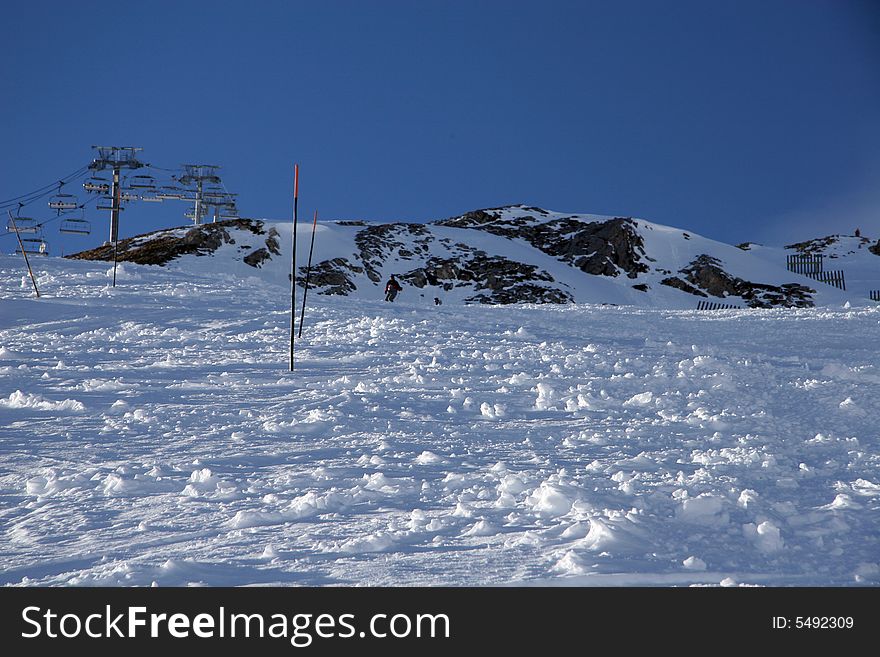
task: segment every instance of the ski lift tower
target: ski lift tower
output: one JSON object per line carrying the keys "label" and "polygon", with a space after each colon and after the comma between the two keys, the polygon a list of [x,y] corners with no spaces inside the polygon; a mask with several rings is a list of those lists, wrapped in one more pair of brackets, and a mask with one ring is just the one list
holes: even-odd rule
{"label": "ski lift tower", "polygon": [[193,220],[196,225],[200,224],[202,218],[207,212],[207,201],[203,187],[205,183],[220,184],[221,180],[217,172],[221,168],[217,165],[193,164],[183,164],[184,175],[177,179],[180,184],[188,187],[194,185],[194,196],[190,199],[196,202],[193,211],[184,215]]}
{"label": "ski lift tower", "polygon": [[137,153],[144,149],[137,147],[102,146],[92,146],[97,152],[97,156],[89,166],[92,171],[100,171],[111,169],[113,173],[110,199],[111,205],[99,209],[111,209],[110,234],[109,242],[114,243],[118,240],[119,214],[121,210],[120,183],[120,176],[122,168],[137,169],[146,165],[137,159]]}
{"label": "ski lift tower", "polygon": [[213,209],[213,222],[215,223],[219,220],[233,219],[238,217],[238,212],[235,197],[238,195],[229,193],[224,190],[206,188],[204,192],[204,204]]}

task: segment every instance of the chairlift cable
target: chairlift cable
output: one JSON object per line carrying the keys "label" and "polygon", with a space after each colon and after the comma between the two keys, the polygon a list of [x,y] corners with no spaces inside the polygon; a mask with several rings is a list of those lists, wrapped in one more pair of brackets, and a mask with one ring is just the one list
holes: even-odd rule
{"label": "chairlift cable", "polygon": [[72,181],[74,179],[79,175],[88,171],[88,165],[87,165],[59,179],[48,185],[38,188],[31,192],[8,199],[0,201],[0,207],[4,207],[17,201],[31,196],[47,189],[54,189],[60,182],[65,184]]}

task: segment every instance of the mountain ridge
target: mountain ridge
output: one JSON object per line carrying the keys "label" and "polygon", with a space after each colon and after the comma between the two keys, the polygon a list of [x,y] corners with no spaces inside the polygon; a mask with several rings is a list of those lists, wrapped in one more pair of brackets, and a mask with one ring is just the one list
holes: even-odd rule
{"label": "mountain ridge", "polygon": [[[706,301],[742,308],[803,307],[867,300],[869,289],[880,288],[875,271],[880,260],[869,238],[834,235],[777,249],[749,243],[736,247],[702,237],[694,233],[636,218],[553,212],[532,206],[518,205],[482,209],[427,223],[346,221],[319,222],[310,285],[316,294],[378,296],[385,279],[392,273],[416,293],[402,296],[407,302],[504,304],[513,303],[598,303],[680,308]],[[118,242],[119,261],[201,269],[217,269],[289,283],[291,224],[260,219],[238,219],[210,224],[157,231]],[[829,259],[859,265],[858,287],[845,293],[815,279],[786,270],[786,254],[821,254],[830,250]],[[298,227],[301,239],[297,254],[299,286],[305,284],[309,224]],[[74,259],[113,260],[111,245],[67,256]]]}

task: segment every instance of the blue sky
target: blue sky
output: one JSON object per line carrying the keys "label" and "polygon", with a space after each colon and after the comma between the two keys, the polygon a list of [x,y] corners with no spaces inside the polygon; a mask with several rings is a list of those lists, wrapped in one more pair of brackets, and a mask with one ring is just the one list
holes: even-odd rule
{"label": "blue sky", "polygon": [[[4,101],[0,106],[0,201],[45,185],[91,161],[91,144],[141,145],[145,162],[171,169],[185,162],[218,164],[245,217],[289,218],[293,162],[301,164],[300,207],[306,217],[316,208],[322,218],[427,221],[479,208],[520,202],[561,211],[637,216],[733,243],[749,240],[780,243],[855,229],[880,238],[880,3],[840,0],[545,2],[444,1],[158,2],[30,2],[5,5],[0,70]],[[185,223],[183,203],[132,205],[122,217],[122,236]],[[89,212],[96,232],[88,238],[46,236],[66,252],[104,240],[108,213]],[[52,213],[38,202],[27,210],[45,220]],[[0,249],[10,251],[11,240],[4,236]]]}

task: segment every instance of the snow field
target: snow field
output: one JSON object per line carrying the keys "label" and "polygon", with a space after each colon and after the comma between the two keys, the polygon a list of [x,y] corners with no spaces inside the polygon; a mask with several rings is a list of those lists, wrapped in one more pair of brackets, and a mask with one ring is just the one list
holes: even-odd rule
{"label": "snow field", "polygon": [[697,584],[844,585],[880,583],[880,462],[875,414],[880,402],[876,308],[701,312],[594,306],[424,307],[312,295],[294,375],[287,372],[289,290],[263,281],[125,265],[118,288],[110,288],[106,264],[41,260],[36,271],[47,298],[31,300],[17,260],[0,256],[0,532],[3,536],[2,583],[35,585],[454,584]]}

